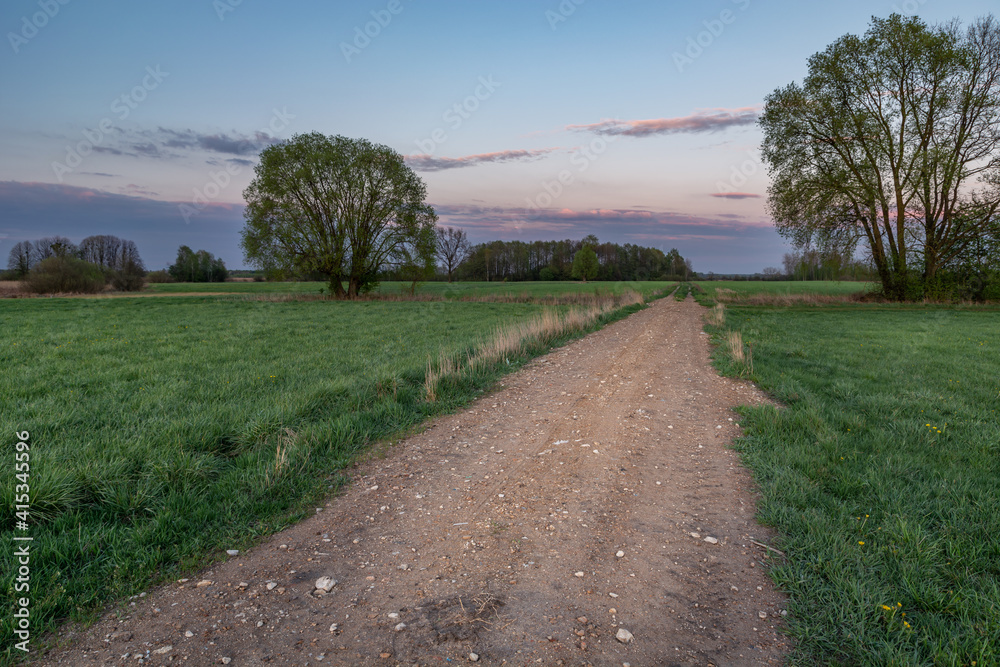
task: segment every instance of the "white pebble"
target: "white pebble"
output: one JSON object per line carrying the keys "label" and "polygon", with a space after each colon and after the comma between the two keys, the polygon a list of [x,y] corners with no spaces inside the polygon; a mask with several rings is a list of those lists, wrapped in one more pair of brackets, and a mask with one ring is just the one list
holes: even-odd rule
{"label": "white pebble", "polygon": [[324,592],[329,592],[337,583],[337,581],[331,577],[327,576],[323,576],[316,580],[315,584],[315,588]]}

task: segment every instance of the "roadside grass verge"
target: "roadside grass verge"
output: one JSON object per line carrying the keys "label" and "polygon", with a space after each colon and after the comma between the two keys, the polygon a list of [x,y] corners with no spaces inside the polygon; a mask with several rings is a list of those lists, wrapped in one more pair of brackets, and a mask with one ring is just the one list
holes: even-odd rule
{"label": "roadside grass verge", "polygon": [[[107,604],[204,566],[298,520],[347,480],[342,472],[378,442],[397,438],[431,416],[456,409],[485,391],[501,376],[552,347],[641,308],[642,297],[624,292],[594,308],[560,306],[549,309],[522,303],[410,302],[273,302],[207,297],[147,299],[30,299],[5,304],[0,356],[9,372],[0,379],[4,399],[0,424],[11,443],[15,430],[31,433],[32,644],[66,620],[90,620]],[[15,559],[0,559],[3,606],[13,609]],[[1,663],[14,661],[12,618],[0,617]],[[13,506],[13,465],[0,470],[0,503]],[[13,515],[0,516],[0,547],[13,554]],[[428,359],[456,359],[452,367],[431,365],[433,396],[428,396]],[[557,325],[531,328],[538,317]],[[512,332],[503,344],[496,343],[498,332]]]}
{"label": "roadside grass verge", "polygon": [[716,365],[726,374],[750,377],[787,407],[741,408],[744,436],[734,444],[760,486],[759,521],[777,528],[787,559],[771,560],[772,577],[791,597],[789,628],[796,641],[793,665],[1000,665],[1000,402],[1000,310],[993,308],[858,305],[776,308],[729,306],[724,314],[728,329],[754,348],[752,370],[736,361],[721,325],[707,327],[716,337]]}

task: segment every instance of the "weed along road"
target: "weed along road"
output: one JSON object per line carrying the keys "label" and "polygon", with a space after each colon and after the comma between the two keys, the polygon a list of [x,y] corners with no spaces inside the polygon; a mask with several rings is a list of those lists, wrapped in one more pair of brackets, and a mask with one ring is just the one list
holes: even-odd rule
{"label": "weed along road", "polygon": [[191,579],[169,584],[137,600],[119,619],[112,614],[77,635],[64,632],[62,646],[39,659],[39,664],[93,665],[118,664],[261,665],[425,665],[474,662],[491,665],[746,665],[781,664],[788,647],[780,628],[785,603],[766,573],[768,532],[755,523],[751,480],[727,445],[739,431],[732,406],[766,401],[752,385],[718,377],[709,364],[709,337],[701,332],[704,309],[689,297],[681,303],[669,298],[532,362],[462,412],[435,420],[421,433],[387,447],[353,470],[354,483],[305,521]]}

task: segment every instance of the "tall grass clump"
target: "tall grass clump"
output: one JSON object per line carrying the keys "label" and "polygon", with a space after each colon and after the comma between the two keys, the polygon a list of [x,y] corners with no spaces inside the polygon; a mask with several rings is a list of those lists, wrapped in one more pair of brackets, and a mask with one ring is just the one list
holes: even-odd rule
{"label": "tall grass clump", "polygon": [[725,307],[722,303],[718,303],[710,309],[706,315],[706,320],[711,326],[721,327],[725,325]]}
{"label": "tall grass clump", "polygon": [[497,327],[491,336],[468,353],[464,364],[459,363],[449,356],[442,355],[436,364],[428,359],[425,375],[424,392],[427,400],[434,403],[437,399],[438,388],[443,379],[496,366],[510,366],[512,360],[541,350],[568,336],[579,334],[592,328],[606,316],[620,309],[642,306],[646,299],[641,293],[631,290],[627,290],[620,294],[607,294],[585,307],[572,307],[562,312],[548,307],[540,314],[527,320]]}

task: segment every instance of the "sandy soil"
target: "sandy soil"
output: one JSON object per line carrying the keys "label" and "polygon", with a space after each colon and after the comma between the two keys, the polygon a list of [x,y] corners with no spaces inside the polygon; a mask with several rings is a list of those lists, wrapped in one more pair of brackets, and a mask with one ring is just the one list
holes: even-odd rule
{"label": "sandy soil", "polygon": [[[709,343],[701,328],[702,307],[663,298],[647,309],[532,362],[466,411],[434,420],[427,429],[355,468],[352,485],[305,521],[191,579],[161,587],[84,631],[65,630],[60,647],[40,659],[45,665],[442,665],[475,662],[490,665],[759,665],[783,663],[788,645],[780,630],[785,601],[767,577],[765,552],[753,542],[768,543],[769,532],[755,524],[752,480],[727,445],[739,431],[731,406],[767,400],[753,386],[718,377],[709,365]],[[328,594],[316,589],[321,576],[337,580]],[[629,642],[617,639],[620,629],[632,634]]]}

